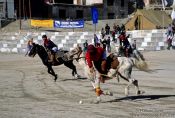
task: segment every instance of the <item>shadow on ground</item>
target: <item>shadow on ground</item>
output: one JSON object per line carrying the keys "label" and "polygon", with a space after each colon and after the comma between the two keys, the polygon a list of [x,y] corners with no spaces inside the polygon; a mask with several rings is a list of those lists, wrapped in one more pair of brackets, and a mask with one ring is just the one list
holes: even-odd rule
{"label": "shadow on ground", "polygon": [[175,95],[142,95],[140,96],[130,96],[119,98],[112,100],[104,102],[104,103],[111,102],[118,102],[128,100],[133,100],[131,101],[138,100],[154,100],[162,98],[173,97],[175,97]]}

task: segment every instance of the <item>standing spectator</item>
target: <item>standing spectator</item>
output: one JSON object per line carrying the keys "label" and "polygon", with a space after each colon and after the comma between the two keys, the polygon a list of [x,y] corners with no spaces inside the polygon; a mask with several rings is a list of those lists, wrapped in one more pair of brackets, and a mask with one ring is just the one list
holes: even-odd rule
{"label": "standing spectator", "polygon": [[27,51],[25,55],[25,56],[29,54],[27,53],[29,53],[33,46],[33,38],[32,38],[28,40],[27,45]]}
{"label": "standing spectator", "polygon": [[102,40],[105,36],[105,31],[103,27],[101,30]]}
{"label": "standing spectator", "polygon": [[99,42],[99,40],[96,34],[94,34],[94,44],[96,48]]}
{"label": "standing spectator", "polygon": [[104,40],[101,42],[103,46],[103,49],[106,50],[107,41],[105,37]]}
{"label": "standing spectator", "polygon": [[107,40],[107,49],[108,53],[111,52],[110,39],[110,35]]}
{"label": "standing spectator", "polygon": [[112,39],[115,43],[116,42],[115,35],[116,34],[115,31],[112,31]]}
{"label": "standing spectator", "polygon": [[172,25],[170,23],[167,30],[167,34],[166,32],[167,36],[168,39],[168,36],[173,35],[174,35],[173,32]]}
{"label": "standing spectator", "polygon": [[131,46],[132,46],[132,50],[136,50],[137,49],[136,44],[136,40],[134,40],[134,41]]}
{"label": "standing spectator", "polygon": [[110,27],[108,25],[107,23],[105,27],[106,35],[109,35],[110,33]]}
{"label": "standing spectator", "polygon": [[117,32],[117,27],[115,23],[114,24],[113,26],[113,30],[116,34]]}
{"label": "standing spectator", "polygon": [[83,44],[84,50],[83,48],[84,53],[86,53],[88,45],[87,39],[84,44],[83,42]]}
{"label": "standing spectator", "polygon": [[121,26],[121,32],[124,32],[125,31],[125,27],[123,23]]}
{"label": "standing spectator", "polygon": [[172,46],[172,40],[174,36],[173,35],[169,35],[167,41],[168,46],[167,48],[169,51]]}
{"label": "standing spectator", "polygon": [[118,24],[116,30],[117,28],[117,32],[115,33],[120,34],[121,33],[121,29],[120,28]]}

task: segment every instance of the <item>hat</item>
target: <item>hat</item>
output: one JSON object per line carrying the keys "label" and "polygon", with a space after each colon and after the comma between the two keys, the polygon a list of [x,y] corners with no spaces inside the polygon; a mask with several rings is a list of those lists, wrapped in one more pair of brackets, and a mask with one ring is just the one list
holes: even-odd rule
{"label": "hat", "polygon": [[47,38],[47,36],[45,35],[43,35],[42,38]]}

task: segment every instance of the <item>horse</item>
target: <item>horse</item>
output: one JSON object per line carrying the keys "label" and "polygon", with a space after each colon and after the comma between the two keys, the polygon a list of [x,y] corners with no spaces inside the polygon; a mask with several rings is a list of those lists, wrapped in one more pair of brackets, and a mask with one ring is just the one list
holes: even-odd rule
{"label": "horse", "polygon": [[43,63],[48,69],[48,73],[52,75],[53,77],[54,75],[54,79],[56,83],[57,77],[57,73],[56,75],[52,67],[53,66],[58,66],[62,64],[64,64],[64,65],[72,70],[72,76],[75,76],[73,77],[78,78],[79,75],[77,73],[76,67],[73,63],[73,56],[70,57],[72,58],[68,58],[69,52],[70,51],[65,50],[61,50],[61,53],[63,53],[63,56],[62,57],[58,57],[57,59],[57,56],[55,60],[54,58],[54,65],[53,63],[48,61],[49,56],[45,48],[41,45],[33,43],[33,46],[28,54],[29,57],[33,57],[37,54],[38,54]]}
{"label": "horse", "polygon": [[[118,78],[117,79],[119,82],[119,77],[127,81],[128,83],[128,84],[125,88],[125,95],[128,96],[129,94],[129,88],[132,83],[135,86],[136,90],[136,94],[138,95],[143,93],[144,92],[139,89],[138,80],[131,78],[132,69],[134,66],[140,70],[145,71],[147,71],[148,67],[148,66],[142,54],[137,52],[139,51],[134,51],[133,55],[134,56],[129,58],[127,57],[119,57],[113,53],[109,54],[106,61],[107,61],[107,65],[108,71],[107,75],[101,74],[102,76],[106,76],[107,80],[108,79]],[[98,77],[99,77],[98,73],[91,73],[87,64],[86,63],[85,58],[84,60],[83,58],[79,60],[79,64],[83,67],[84,67],[84,75],[90,80],[92,85],[95,90],[97,86],[100,86],[100,81]],[[97,97],[97,101],[101,101],[101,99],[98,95]],[[108,92],[104,93],[108,95],[112,95],[112,93]]]}

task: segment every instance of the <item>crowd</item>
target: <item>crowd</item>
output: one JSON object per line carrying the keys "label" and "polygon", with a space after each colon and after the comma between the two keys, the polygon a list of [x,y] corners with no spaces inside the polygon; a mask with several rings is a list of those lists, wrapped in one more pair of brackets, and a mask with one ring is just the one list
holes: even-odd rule
{"label": "crowd", "polygon": [[[134,40],[133,44],[130,44],[129,40],[128,42],[129,35],[126,36],[125,26],[122,24],[121,26],[117,25],[114,22],[113,27],[112,31],[110,27],[107,23],[106,26],[103,28],[102,26],[101,32],[101,36],[98,37],[97,34],[94,34],[94,46],[97,47],[102,47],[105,51],[106,53],[110,53],[111,51],[111,42],[117,43],[118,41],[120,45],[119,48],[119,56],[124,56],[129,57],[132,52],[133,49],[136,49],[136,40]],[[84,46],[84,52],[86,52],[88,46],[88,42],[86,39],[86,41],[83,46]]]}

